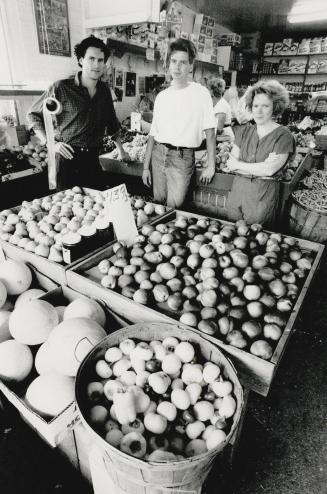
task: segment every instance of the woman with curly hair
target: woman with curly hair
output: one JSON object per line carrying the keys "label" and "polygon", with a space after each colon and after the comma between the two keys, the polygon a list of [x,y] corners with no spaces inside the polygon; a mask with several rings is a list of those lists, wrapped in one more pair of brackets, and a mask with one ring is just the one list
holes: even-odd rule
{"label": "woman with curly hair", "polygon": [[260,81],[248,90],[246,96],[246,103],[252,114],[255,124],[238,127],[234,127],[235,141],[225,171],[231,171],[236,173],[227,203],[227,210],[228,218],[232,221],[243,219],[248,223],[260,223],[266,226],[273,226],[278,206],[280,182],[283,167],[295,150],[295,143],[292,133],[285,127],[280,125],[275,121],[275,117],[283,113],[289,102],[288,92],[280,83],[274,80],[268,80]]}

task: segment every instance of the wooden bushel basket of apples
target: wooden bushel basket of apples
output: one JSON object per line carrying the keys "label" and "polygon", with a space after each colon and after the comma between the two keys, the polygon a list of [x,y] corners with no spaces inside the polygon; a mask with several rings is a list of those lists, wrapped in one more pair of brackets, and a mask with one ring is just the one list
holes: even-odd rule
{"label": "wooden bushel basket of apples", "polygon": [[243,407],[243,392],[234,367],[218,348],[190,329],[167,323],[139,323],[114,332],[92,349],[81,365],[77,374],[75,391],[77,404],[84,425],[103,452],[104,464],[117,488],[127,493],[141,494],[161,493],[178,490],[199,492],[216,456],[223,451],[237,428]]}

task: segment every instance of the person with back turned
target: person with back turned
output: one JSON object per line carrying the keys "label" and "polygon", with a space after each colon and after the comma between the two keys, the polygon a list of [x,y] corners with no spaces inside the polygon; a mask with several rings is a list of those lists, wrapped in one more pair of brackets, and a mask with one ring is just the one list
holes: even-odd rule
{"label": "person with back turned", "polygon": [[77,185],[98,188],[103,186],[102,170],[99,161],[99,150],[106,132],[111,135],[116,144],[122,160],[129,161],[129,155],[124,151],[119,135],[120,125],[117,119],[110,90],[107,84],[100,80],[110,53],[103,41],[91,35],[75,46],[75,55],[81,70],[75,77],[57,81],[50,86],[33,105],[27,115],[28,122],[43,145],[46,141],[46,137],[43,110],[43,103],[46,98],[51,97],[59,101],[62,107],[61,112],[54,116],[55,130],[55,151],[57,174],[57,190],[62,190]]}

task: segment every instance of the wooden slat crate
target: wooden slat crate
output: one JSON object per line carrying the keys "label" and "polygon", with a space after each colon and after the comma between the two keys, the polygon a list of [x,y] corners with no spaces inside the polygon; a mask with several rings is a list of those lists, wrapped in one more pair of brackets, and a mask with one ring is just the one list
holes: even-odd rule
{"label": "wooden slat crate", "polygon": [[[297,239],[301,249],[315,252],[315,261],[300,292],[287,324],[270,360],[266,361],[248,352],[227,344],[214,337],[201,333],[203,337],[208,339],[216,344],[226,352],[234,362],[244,385],[250,389],[263,395],[267,395],[291,334],[295,330],[294,326],[302,304],[309,287],[318,268],[324,248],[321,244],[303,240]],[[69,286],[87,295],[91,294],[100,299],[114,311],[132,322],[152,321],[173,322],[177,321],[165,313],[159,312],[158,306],[147,307],[131,300],[114,291],[101,286],[101,274],[96,267],[102,259],[107,259],[113,256],[112,245],[90,257],[67,271],[67,281]],[[181,211],[177,211],[166,218],[166,223],[182,215],[201,218],[202,216]]]}
{"label": "wooden slat crate", "polygon": [[[35,254],[15,245],[11,244],[11,243],[0,239],[0,245],[6,257],[16,260],[22,261],[29,264],[35,268],[39,273],[44,274],[60,285],[67,285],[66,275],[66,271],[72,267],[77,263],[81,262],[86,259],[90,255],[102,250],[106,245],[110,245],[114,240],[114,235],[107,244],[103,244],[94,251],[85,255],[76,261],[70,264],[61,264]],[[85,188],[82,190],[91,196],[99,192],[99,191],[93,189]],[[167,214],[170,214],[172,210],[167,210],[167,212],[162,215],[157,216],[151,221],[157,221],[158,219],[165,218]],[[10,209],[17,214],[20,210],[22,206],[15,206],[15,207]]]}

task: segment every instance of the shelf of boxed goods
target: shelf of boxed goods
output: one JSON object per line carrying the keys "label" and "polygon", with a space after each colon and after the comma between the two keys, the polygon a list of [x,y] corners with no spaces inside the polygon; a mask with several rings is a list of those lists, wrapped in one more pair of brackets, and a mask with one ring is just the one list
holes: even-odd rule
{"label": "shelf of boxed goods", "polygon": [[[107,38],[107,44],[110,50],[114,51],[114,54],[119,58],[127,52],[146,57],[146,52],[148,48],[140,45],[138,45],[115,39]],[[160,59],[160,50],[154,50],[154,56],[156,60]]]}

